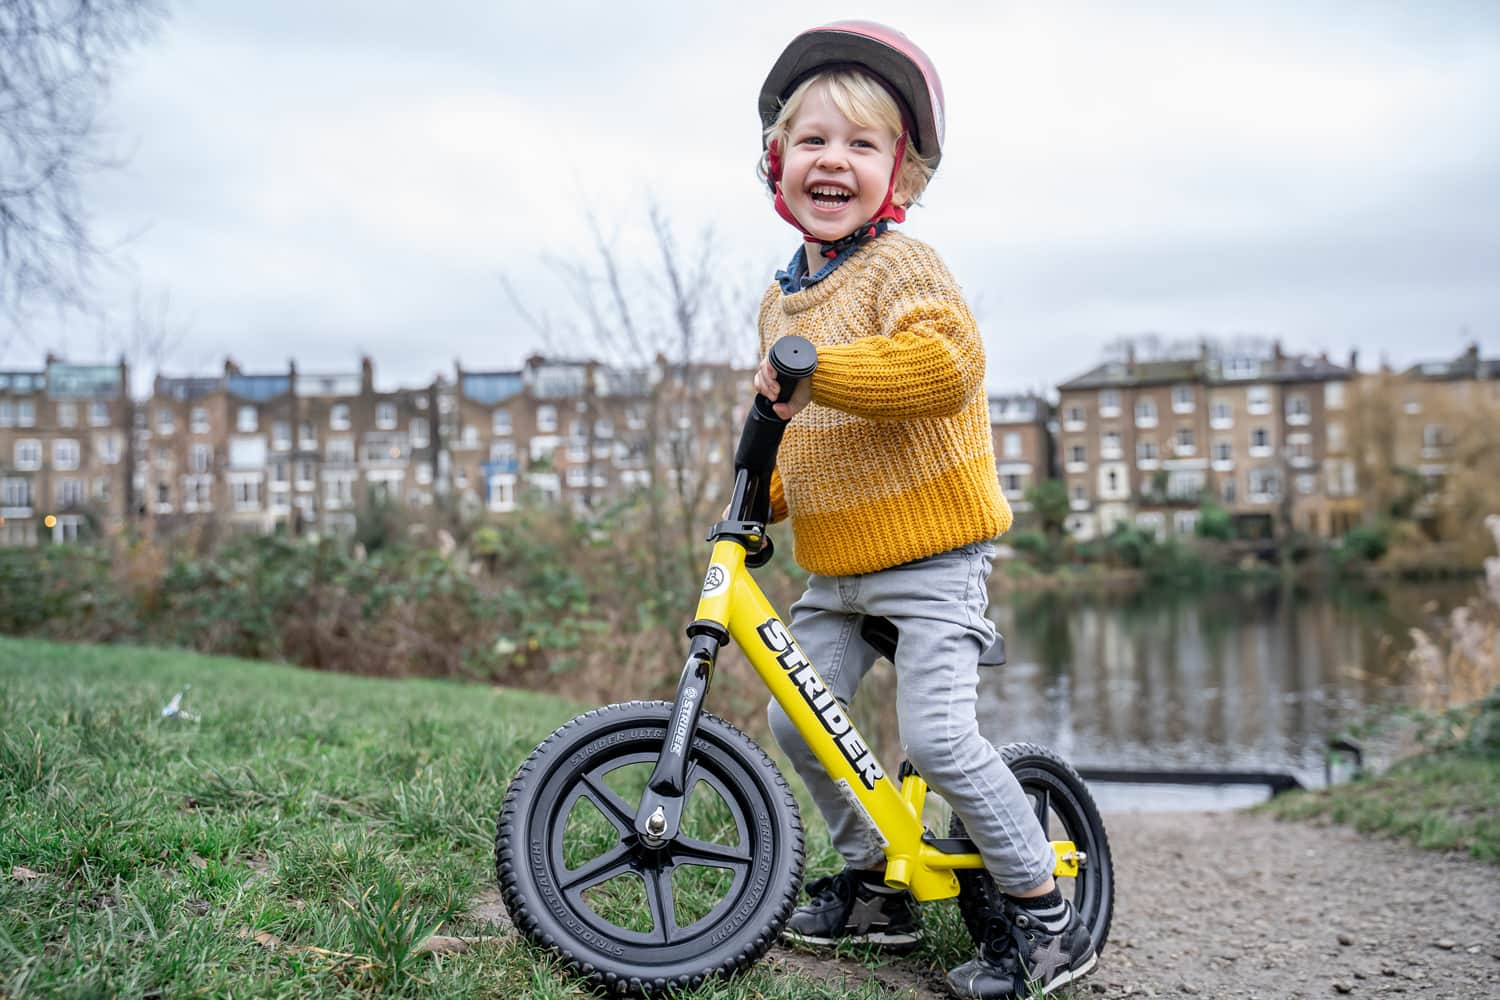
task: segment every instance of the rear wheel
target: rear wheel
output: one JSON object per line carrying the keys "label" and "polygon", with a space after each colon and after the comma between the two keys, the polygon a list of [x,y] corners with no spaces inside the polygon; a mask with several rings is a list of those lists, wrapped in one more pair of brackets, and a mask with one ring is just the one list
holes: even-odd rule
{"label": "rear wheel", "polygon": [[773,763],[753,741],[725,721],[704,712],[691,749],[680,832],[675,840],[653,849],[634,832],[634,819],[643,790],[665,740],[672,705],[662,702],[636,702],[606,707],[571,720],[541,744],[524,762],[507,791],[498,824],[496,863],[502,895],[516,927],[534,943],[557,954],[576,972],[613,992],[656,993],[698,985],[708,975],[732,972],[754,961],[774,942],[793,907],[802,876],[802,830],[794,797]]}
{"label": "rear wheel", "polygon": [[[1082,856],[1077,877],[1057,877],[1058,886],[1088,927],[1096,951],[1103,951],[1112,918],[1114,890],[1112,863],[1106,832],[1096,806],[1081,776],[1056,753],[1040,745],[1020,743],[1000,747],[1003,758],[1021,785],[1049,840],[1071,840]],[[983,935],[986,920],[1000,893],[986,870],[958,870],[957,874],[960,883],[959,908],[972,937],[977,943]],[[950,819],[950,836],[968,836],[957,814]]]}

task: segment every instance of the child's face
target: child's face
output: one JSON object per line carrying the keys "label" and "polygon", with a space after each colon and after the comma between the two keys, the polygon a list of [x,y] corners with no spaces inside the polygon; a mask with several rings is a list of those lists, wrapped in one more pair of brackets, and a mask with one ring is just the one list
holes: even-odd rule
{"label": "child's face", "polygon": [[781,192],[789,209],[807,231],[824,242],[833,242],[849,234],[880,210],[895,166],[895,149],[898,138],[883,128],[858,126],[843,115],[822,87],[813,87],[790,123],[782,167]]}

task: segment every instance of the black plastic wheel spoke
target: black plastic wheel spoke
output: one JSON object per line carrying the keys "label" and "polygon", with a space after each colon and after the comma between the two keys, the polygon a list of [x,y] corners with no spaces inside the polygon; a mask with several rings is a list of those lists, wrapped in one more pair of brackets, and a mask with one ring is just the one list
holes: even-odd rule
{"label": "black plastic wheel spoke", "polygon": [[678,864],[697,864],[730,868],[738,874],[751,862],[751,854],[749,849],[741,846],[728,845],[682,837],[673,842],[673,857]]}
{"label": "black plastic wheel spoke", "polygon": [[565,877],[559,879],[559,888],[566,892],[582,891],[602,883],[627,872],[636,871],[631,850],[622,844],[615,848],[592,859],[576,869],[567,872]]}
{"label": "black plastic wheel spoke", "polygon": [[647,890],[647,902],[657,936],[662,944],[669,944],[674,941],[678,927],[675,914],[675,901],[672,884],[673,867],[665,866],[650,873],[641,873],[645,878]]}
{"label": "black plastic wheel spoke", "polygon": [[597,772],[591,772],[580,776],[580,780],[592,794],[586,796],[622,834],[628,835],[634,833],[635,814],[636,809],[605,784]]}
{"label": "black plastic wheel spoke", "polygon": [[1044,834],[1050,839],[1050,825],[1049,821],[1050,807],[1050,791],[1045,788],[1039,788],[1036,793],[1035,812]]}

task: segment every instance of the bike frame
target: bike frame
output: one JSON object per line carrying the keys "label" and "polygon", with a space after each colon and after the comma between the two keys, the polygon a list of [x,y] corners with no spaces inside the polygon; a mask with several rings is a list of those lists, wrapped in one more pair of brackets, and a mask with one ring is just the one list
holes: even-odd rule
{"label": "bike frame", "polygon": [[[951,898],[960,892],[955,870],[984,868],[971,840],[932,837],[921,820],[927,785],[919,775],[904,768],[899,787],[893,781],[750,574],[747,552],[760,547],[764,524],[744,520],[720,522],[709,535],[713,545],[694,621],[688,628],[691,645],[667,731],[668,737],[641,801],[634,827],[645,844],[662,848],[675,837],[689,778],[688,754],[719,650],[729,640],[737,644],[848,802],[866,818],[882,844],[886,859],[886,884],[909,890],[920,900]],[[1079,859],[1072,841],[1053,841],[1057,876],[1077,876]],[[732,511],[743,512],[748,489],[744,471],[737,474]]]}

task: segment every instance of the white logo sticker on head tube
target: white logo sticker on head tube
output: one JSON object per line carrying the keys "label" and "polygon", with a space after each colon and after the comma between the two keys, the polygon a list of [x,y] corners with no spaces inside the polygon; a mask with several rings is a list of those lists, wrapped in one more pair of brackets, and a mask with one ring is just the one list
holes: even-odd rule
{"label": "white logo sticker on head tube", "polygon": [[702,597],[711,597],[719,595],[727,590],[729,581],[729,576],[725,567],[714,562],[708,569],[702,589]]}

